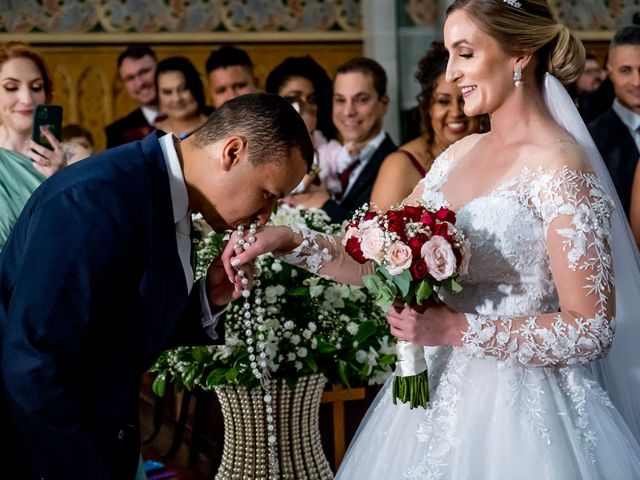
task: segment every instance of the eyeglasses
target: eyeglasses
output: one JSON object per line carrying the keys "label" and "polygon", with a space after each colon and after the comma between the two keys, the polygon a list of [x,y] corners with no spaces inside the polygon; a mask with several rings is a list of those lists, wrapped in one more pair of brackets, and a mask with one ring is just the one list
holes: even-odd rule
{"label": "eyeglasses", "polygon": [[315,94],[311,94],[305,98],[299,95],[284,96],[283,98],[295,108],[300,114],[307,113],[316,113],[318,108],[317,104],[317,100]]}

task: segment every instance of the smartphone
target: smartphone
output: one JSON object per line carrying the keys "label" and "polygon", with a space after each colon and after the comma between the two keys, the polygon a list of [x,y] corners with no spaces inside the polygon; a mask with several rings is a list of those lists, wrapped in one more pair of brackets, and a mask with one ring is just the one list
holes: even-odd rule
{"label": "smartphone", "polygon": [[41,126],[45,127],[59,140],[61,139],[62,119],[62,105],[54,105],[40,104],[35,107],[32,131],[32,139],[37,143],[50,149],[53,149],[46,137],[42,133],[40,129]]}

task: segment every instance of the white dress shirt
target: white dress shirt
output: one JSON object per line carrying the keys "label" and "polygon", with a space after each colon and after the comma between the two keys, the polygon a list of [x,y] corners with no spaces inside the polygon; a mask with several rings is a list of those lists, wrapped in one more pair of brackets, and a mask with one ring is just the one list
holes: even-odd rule
{"label": "white dress shirt", "polygon": [[640,151],[640,115],[630,110],[624,106],[616,99],[615,99],[612,106],[613,109],[627,127],[639,151]]}
{"label": "white dress shirt", "polygon": [[158,111],[150,108],[149,107],[141,106],[141,110],[143,114],[149,125],[154,125],[156,119],[159,113]]}
{"label": "white dress shirt", "polygon": [[[188,197],[183,174],[175,147],[173,134],[169,133],[159,138],[159,142],[165,161],[167,169],[173,210],[178,252],[183,269],[188,292],[190,293],[193,285],[193,279],[194,273],[190,262],[191,248],[190,228],[191,224],[191,214],[188,210]],[[206,276],[198,280],[200,292],[199,292],[202,314],[202,323],[208,335],[213,339],[218,339],[218,334],[214,331],[219,319],[226,307],[212,314],[208,300],[206,286]]]}

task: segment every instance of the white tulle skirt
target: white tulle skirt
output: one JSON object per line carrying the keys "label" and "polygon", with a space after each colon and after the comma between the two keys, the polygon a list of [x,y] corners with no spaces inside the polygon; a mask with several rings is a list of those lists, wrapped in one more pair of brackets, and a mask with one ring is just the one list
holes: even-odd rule
{"label": "white tulle skirt", "polygon": [[584,366],[553,368],[510,366],[496,360],[469,358],[460,349],[439,347],[428,351],[431,399],[428,409],[410,409],[403,404],[394,405],[391,400],[391,379],[385,385],[367,414],[348,450],[336,478],[343,480],[386,480],[407,479],[436,480],[640,480],[640,447],[606,394]]}

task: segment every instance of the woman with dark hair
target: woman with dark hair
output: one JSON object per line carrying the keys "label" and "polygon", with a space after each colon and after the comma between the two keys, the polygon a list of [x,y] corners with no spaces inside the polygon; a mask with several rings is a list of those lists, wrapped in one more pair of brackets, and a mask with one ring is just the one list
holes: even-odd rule
{"label": "woman with dark hair", "polygon": [[[334,140],[336,133],[336,129],[332,121],[332,82],[324,69],[310,55],[301,57],[288,57],[271,71],[266,80],[266,91],[281,96],[290,102],[302,116],[311,136],[316,152],[315,164],[319,169],[319,177],[330,188],[334,181],[333,174],[335,169],[331,167],[340,148],[340,144]],[[308,174],[293,193],[304,191],[315,178],[315,174]]]}
{"label": "woman with dark hair", "polygon": [[155,127],[166,132],[171,132],[180,137],[186,136],[205,123],[207,116],[205,112],[206,105],[203,86],[200,75],[192,63],[185,57],[176,56],[162,60],[157,64],[156,73],[156,85],[160,110],[166,118],[157,122]]}
{"label": "woman with dark hair", "polygon": [[43,128],[42,133],[48,140],[53,150],[38,144],[31,139],[34,113],[36,104],[50,103],[53,95],[52,79],[44,57],[29,45],[21,42],[8,42],[0,47],[0,250],[4,244],[17,218],[31,194],[45,179],[66,165],[66,157],[60,141],[49,131]]}
{"label": "woman with dark hair", "polygon": [[382,165],[372,192],[371,202],[383,211],[407,197],[430,168],[435,158],[452,144],[467,135],[485,130],[488,123],[487,117],[467,117],[463,111],[464,101],[460,89],[454,84],[445,80],[445,73],[448,57],[448,53],[441,42],[433,42],[431,47],[420,61],[416,77],[422,87],[418,97],[422,135],[408,142],[386,158]]}

